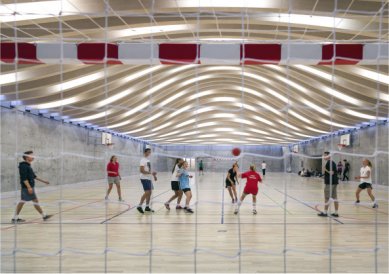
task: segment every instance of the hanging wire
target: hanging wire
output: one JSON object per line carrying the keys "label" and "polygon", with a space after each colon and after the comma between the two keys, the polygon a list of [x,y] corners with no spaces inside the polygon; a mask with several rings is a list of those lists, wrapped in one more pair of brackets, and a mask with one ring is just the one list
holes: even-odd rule
{"label": "hanging wire", "polygon": [[[19,93],[18,68],[19,55],[18,48],[18,38],[16,22],[17,6],[17,0],[14,0],[15,10],[16,12],[13,14],[15,19],[13,22],[14,37],[15,49],[15,59],[14,63],[15,77],[15,82],[16,100],[20,100]],[[17,271],[16,253],[18,248],[17,242],[18,234],[18,222],[16,222],[14,227],[13,260],[13,270],[15,274]],[[15,167],[15,174],[18,174],[16,165],[17,163],[17,159],[19,147],[19,131],[17,126],[15,141],[15,156],[16,160]],[[18,197],[18,176],[15,176],[15,200],[17,203]],[[19,125],[18,107],[14,107],[15,117],[15,125]],[[17,218],[16,213],[16,208],[15,213],[13,218]]]}
{"label": "hanging wire", "polygon": [[[379,143],[378,139],[379,135],[379,124],[378,126],[379,118],[379,109],[381,101],[380,94],[381,82],[379,81],[380,69],[380,60],[379,60],[381,52],[382,38],[382,32],[383,14],[385,5],[386,5],[384,0],[381,0],[381,7],[379,11],[379,23],[378,36],[379,42],[378,47],[378,51],[376,63],[376,70],[377,74],[376,89],[377,90],[376,97],[376,113],[375,140],[375,147],[374,154],[376,155],[374,159],[375,181],[378,182],[379,175],[378,170],[378,164],[379,162],[377,152]],[[378,210],[376,209],[374,210],[375,216],[374,214],[375,222],[375,232],[374,239],[375,243],[374,254],[374,261],[375,273],[378,273],[378,250],[379,252],[378,243]],[[372,177],[372,173],[371,171],[370,177]],[[377,199],[373,202],[376,203]]]}
{"label": "hanging wire", "polygon": [[[58,204],[59,212],[59,269],[59,273],[62,273],[63,265],[63,240],[62,208],[63,202],[63,187],[62,187],[64,179],[64,163],[63,159],[64,155],[64,123],[62,118],[61,121],[61,142],[60,167],[61,165],[60,174],[60,182],[58,182],[59,186],[59,192],[60,200]],[[58,16],[58,20],[60,36],[60,84],[61,82],[60,89],[60,100],[63,101],[63,89],[62,85],[63,81],[63,69],[64,53],[63,46],[64,48],[62,23],[63,4],[63,0],[60,0],[60,12]],[[62,104],[60,108],[60,112],[61,118],[63,115],[63,110],[64,106]]]}
{"label": "hanging wire", "polygon": [[[104,56],[103,60],[104,80],[104,95],[107,100],[109,96],[108,83],[108,64],[109,60],[108,55],[108,29],[109,25],[108,18],[109,9],[110,5],[109,4],[109,0],[104,0]],[[108,235],[109,227],[109,223],[108,220],[105,224],[105,238],[104,261],[104,273],[108,273],[108,259],[109,239]],[[108,125],[108,107],[109,106],[105,105],[104,110],[104,121],[106,128]],[[108,218],[108,209],[109,203],[105,199],[105,220],[109,219]],[[109,155],[108,154],[108,148],[105,143],[104,150],[104,159],[108,159]],[[94,139],[94,147],[96,150],[96,144],[97,140]]]}
{"label": "hanging wire", "polygon": [[[289,62],[290,58],[291,30],[291,20],[290,15],[292,11],[292,1],[288,1],[288,22],[287,29],[288,33],[287,40],[288,53],[287,57],[286,72],[287,80],[286,84],[288,104],[287,105],[285,121],[287,125],[289,122],[290,97],[291,90],[290,89],[290,69]],[[283,252],[283,269],[284,273],[287,273],[287,253],[288,249],[287,240],[287,207],[288,191],[288,187],[289,177],[283,179],[284,194],[283,209],[283,235],[284,239]],[[284,129],[285,131],[289,131],[289,129],[285,124]],[[284,174],[285,172],[286,165],[286,160],[284,160]],[[286,153],[283,157],[287,157]]]}
{"label": "hanging wire", "polygon": [[[150,238],[149,259],[149,273],[152,273],[153,267],[152,269],[153,257],[153,247],[154,249],[153,242],[153,215],[151,212],[150,217]],[[150,49],[151,52],[150,56],[150,68],[153,67],[154,53],[154,36],[151,32],[150,35],[151,44]],[[154,23],[155,5],[155,0],[152,0],[151,5],[151,14],[149,11],[150,27],[153,27]],[[152,89],[153,87],[153,71],[150,71],[149,76],[149,88]],[[153,102],[152,101],[152,95],[150,92],[149,97],[149,106],[152,106]],[[152,206],[152,201],[154,198],[154,190],[152,193],[152,197],[150,197],[150,202],[149,206]],[[150,124],[148,124],[148,128],[151,129]]]}
{"label": "hanging wire", "polygon": [[[199,69],[198,60],[200,52],[199,32],[200,24],[200,15],[201,11],[200,0],[198,0],[198,8],[196,16],[196,35],[195,39],[196,47],[195,70],[195,75],[196,79],[195,84],[195,89],[196,95],[200,94],[199,93],[199,88],[198,77]],[[195,207],[195,238],[193,254],[194,258],[194,273],[197,273],[197,262],[198,240],[198,203],[196,202]],[[198,113],[199,105],[199,97],[200,96],[196,96],[195,115],[195,130],[198,131],[198,119],[199,111]],[[198,176],[195,176],[195,193],[196,201],[198,201],[199,197],[198,188],[198,177],[200,176],[200,172],[198,172]],[[196,163],[195,161],[195,175],[196,175]]]}
{"label": "hanging wire", "polygon": [[[239,111],[240,119],[241,119],[240,124],[240,128],[241,132],[244,132],[243,124],[244,116],[243,110],[244,112],[245,96],[244,92],[245,88],[245,32],[245,14],[242,6],[241,11],[241,42],[242,40],[241,47],[242,56],[241,71],[241,102]],[[238,245],[239,249],[237,255],[238,253],[238,273],[242,273],[242,261],[241,257],[242,251],[241,225],[240,212],[238,215]],[[243,162],[244,156],[240,158],[240,167],[244,168],[243,167],[244,161]],[[244,146],[240,145],[242,156],[245,152],[244,150]],[[243,135],[241,135],[240,141],[244,140],[243,139]],[[239,196],[237,203],[241,203]],[[240,187],[238,190],[240,195]],[[239,210],[239,204],[238,205]]]}
{"label": "hanging wire", "polygon": [[[332,27],[333,42],[332,40],[333,53],[331,61],[331,87],[334,88],[335,82],[334,84],[335,78],[335,71],[336,55],[337,57],[336,50],[336,20],[338,0],[334,0],[333,17],[333,29]],[[333,250],[332,249],[333,233],[332,229],[333,222],[333,218],[328,218],[329,230],[329,253],[328,251],[329,257],[329,273],[332,273],[332,255]],[[337,172],[332,169],[333,156],[329,161],[329,167],[330,176],[329,174],[330,182],[329,181],[330,190],[329,197],[332,197],[333,189],[333,179],[332,172]],[[331,124],[331,132],[333,132],[333,116],[334,98],[331,93],[331,101],[329,110],[331,114],[330,118]],[[331,151],[334,151],[334,137],[330,138],[331,144]],[[331,209],[331,205],[329,205],[327,214],[331,214],[332,210]]]}

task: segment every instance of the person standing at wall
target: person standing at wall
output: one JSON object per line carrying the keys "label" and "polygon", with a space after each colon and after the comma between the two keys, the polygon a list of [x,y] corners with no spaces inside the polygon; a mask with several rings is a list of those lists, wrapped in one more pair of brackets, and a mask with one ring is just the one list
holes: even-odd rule
{"label": "person standing at wall", "polygon": [[33,151],[25,151],[23,157],[24,161],[19,163],[19,170],[21,189],[21,200],[16,207],[15,214],[12,220],[13,223],[21,223],[26,221],[18,217],[25,203],[29,201],[33,201],[35,209],[40,213],[44,221],[53,216],[51,215],[47,215],[42,209],[39,204],[39,201],[36,194],[35,189],[35,180],[39,181],[48,185],[50,183],[44,180],[37,177],[32,168],[30,164],[34,161]]}
{"label": "person standing at wall", "polygon": [[267,165],[265,161],[263,161],[262,164],[261,163],[263,177],[265,177],[266,173],[266,171]]}
{"label": "person standing at wall", "polygon": [[342,161],[339,161],[337,165],[337,169],[338,177],[341,177],[342,176],[343,166]]}
{"label": "person standing at wall", "polygon": [[347,178],[347,181],[349,181],[349,177],[348,177],[350,169],[350,165],[348,161],[346,159],[342,160],[344,161],[344,165],[343,176],[342,181],[345,181]]}
{"label": "person standing at wall", "polygon": [[325,202],[325,211],[318,214],[318,216],[323,217],[327,217],[328,215],[329,202],[330,196],[333,200],[334,198],[335,212],[330,215],[333,217],[339,217],[338,213],[339,205],[338,201],[337,200],[337,193],[338,177],[336,172],[337,166],[335,162],[331,160],[331,158],[330,153],[326,151],[327,152],[324,152],[323,158],[326,162],[324,169],[324,180],[325,186],[324,190]]}
{"label": "person standing at wall", "polygon": [[204,165],[203,160],[200,160],[198,167],[199,173],[199,175],[204,175]]}
{"label": "person standing at wall", "polygon": [[114,155],[110,158],[110,161],[107,165],[107,166],[108,188],[106,193],[105,200],[108,200],[109,195],[113,187],[113,184],[115,184],[117,189],[118,197],[119,202],[124,202],[123,198],[122,200],[120,181],[121,181],[121,177],[119,171],[119,164],[115,155]]}

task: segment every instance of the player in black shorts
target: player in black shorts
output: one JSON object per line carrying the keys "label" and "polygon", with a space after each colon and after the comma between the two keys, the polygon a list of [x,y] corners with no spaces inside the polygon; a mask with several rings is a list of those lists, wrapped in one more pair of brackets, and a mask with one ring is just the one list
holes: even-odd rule
{"label": "player in black shorts", "polygon": [[363,165],[360,170],[360,176],[356,176],[355,178],[356,180],[360,180],[360,183],[357,189],[356,194],[356,204],[360,204],[360,192],[364,189],[366,189],[368,194],[373,202],[373,208],[378,208],[378,205],[372,192],[372,181],[371,177],[372,169],[372,165],[371,163],[368,159],[364,159],[362,163]]}
{"label": "player in black shorts", "polygon": [[44,180],[37,177],[31,167],[31,163],[32,163],[34,159],[33,155],[33,151],[26,151],[23,156],[24,161],[19,164],[19,169],[21,189],[21,200],[17,205],[14,218],[12,220],[13,223],[20,223],[26,221],[18,217],[23,207],[25,202],[29,201],[33,201],[35,209],[42,215],[43,220],[49,219],[53,215],[47,215],[42,209],[39,204],[38,198],[37,198],[34,186],[35,186],[35,179],[46,184],[49,184],[49,182]]}
{"label": "player in black shorts", "polygon": [[232,168],[228,171],[226,179],[226,188],[228,189],[230,196],[232,200],[232,203],[236,203],[238,198],[237,197],[236,184],[240,184],[239,183],[237,175],[238,170],[238,166],[237,164],[233,164]]}
{"label": "player in black shorts", "polygon": [[179,158],[177,159],[176,159],[172,172],[171,184],[171,188],[174,192],[175,193],[165,204],[166,209],[169,210],[170,210],[170,202],[171,202],[177,198],[177,202],[176,209],[182,209],[181,205],[180,204],[183,194],[183,192],[180,188],[180,184],[179,179],[177,176],[178,175],[177,173],[180,168],[181,168],[184,161],[184,160]]}

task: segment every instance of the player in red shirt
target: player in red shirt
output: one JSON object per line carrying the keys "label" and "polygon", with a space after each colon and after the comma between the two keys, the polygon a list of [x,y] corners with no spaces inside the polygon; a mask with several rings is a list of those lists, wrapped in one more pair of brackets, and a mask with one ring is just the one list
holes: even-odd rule
{"label": "player in red shirt", "polygon": [[113,155],[110,160],[110,161],[107,165],[107,166],[108,188],[106,193],[105,200],[108,200],[108,197],[112,189],[114,183],[116,186],[119,199],[119,202],[124,202],[123,198],[122,200],[120,181],[121,181],[121,177],[119,171],[119,164],[115,155]]}
{"label": "player in red shirt", "polygon": [[240,200],[239,200],[235,210],[234,214],[238,214],[241,205],[246,196],[250,194],[252,195],[253,205],[253,214],[257,214],[256,207],[256,196],[258,192],[258,182],[262,182],[261,176],[254,170],[256,170],[255,165],[250,165],[250,170],[244,173],[240,174],[241,179],[242,178],[246,178],[247,180],[246,185],[241,196]]}

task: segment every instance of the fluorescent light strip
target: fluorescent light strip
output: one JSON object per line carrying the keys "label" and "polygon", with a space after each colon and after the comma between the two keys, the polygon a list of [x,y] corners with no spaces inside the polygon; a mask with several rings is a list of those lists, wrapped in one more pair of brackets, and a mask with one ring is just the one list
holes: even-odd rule
{"label": "fluorescent light strip", "polygon": [[143,127],[141,128],[125,132],[122,134],[130,134],[139,132],[147,129],[147,127]]}
{"label": "fluorescent light strip", "polygon": [[343,112],[353,116],[365,119],[371,120],[382,119],[387,119],[384,117],[379,117],[362,113],[349,109],[344,109]]}
{"label": "fluorescent light strip", "polygon": [[350,128],[353,126],[349,126],[345,125],[330,121],[331,120],[321,119],[322,122],[329,125],[335,126],[341,128]]}
{"label": "fluorescent light strip", "polygon": [[111,111],[108,110],[108,111],[92,115],[78,118],[70,120],[73,121],[85,121],[97,119],[104,117],[107,115],[111,114]]}
{"label": "fluorescent light strip", "polygon": [[312,124],[314,123],[310,120],[304,117],[292,110],[288,110],[288,113],[293,116],[302,121],[306,123]]}
{"label": "fluorescent light strip", "polygon": [[[149,102],[148,101],[134,108],[120,116],[120,118],[124,118],[133,114],[149,106]],[[115,128],[123,126],[128,124],[132,122],[133,121],[125,121],[123,122],[108,126],[107,128]]]}
{"label": "fluorescent light strip", "polygon": [[389,75],[387,74],[379,73],[371,70],[356,66],[352,66],[352,68],[350,69],[346,69],[350,72],[358,75],[368,79],[370,80],[377,81],[384,84],[389,85]]}
{"label": "fluorescent light strip", "polygon": [[319,133],[327,134],[330,132],[319,130],[318,129],[306,126],[305,128],[311,131]]}
{"label": "fluorescent light strip", "polygon": [[269,130],[280,135],[291,137],[293,136],[289,134],[275,129],[273,129]]}

